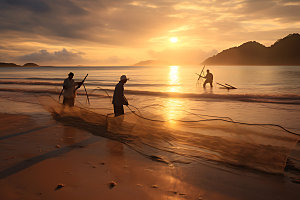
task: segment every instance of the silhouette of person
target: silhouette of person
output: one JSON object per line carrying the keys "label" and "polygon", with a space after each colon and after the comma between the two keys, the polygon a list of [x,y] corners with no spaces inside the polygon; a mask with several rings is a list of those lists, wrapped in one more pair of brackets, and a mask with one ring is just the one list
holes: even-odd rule
{"label": "silhouette of person", "polygon": [[210,83],[210,86],[213,87],[212,82],[213,84],[213,74],[209,72],[211,71],[207,70],[207,73],[205,77],[202,77],[206,79],[204,83],[203,84],[204,89],[205,88],[207,83]]}
{"label": "silhouette of person", "polygon": [[124,110],[123,105],[128,105],[128,102],[125,96],[124,95],[124,85],[127,81],[128,80],[126,76],[127,75],[122,75],[118,84],[116,84],[113,96],[113,100],[112,103],[114,106],[114,111],[115,117],[118,116],[122,115],[124,114]]}
{"label": "silhouette of person", "polygon": [[65,79],[63,85],[63,97],[64,97],[63,101],[63,105],[67,105],[71,107],[75,106],[74,105],[74,101],[76,96],[76,90],[80,87],[82,83],[80,82],[75,82],[73,79],[74,75],[75,74],[71,72],[68,74],[68,78]]}

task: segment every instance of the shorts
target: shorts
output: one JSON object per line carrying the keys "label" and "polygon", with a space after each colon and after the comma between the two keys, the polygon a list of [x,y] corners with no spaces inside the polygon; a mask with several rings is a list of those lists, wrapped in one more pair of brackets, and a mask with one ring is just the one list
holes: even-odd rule
{"label": "shorts", "polygon": [[114,111],[115,117],[118,116],[123,115],[124,114],[124,110],[123,105],[114,105]]}
{"label": "shorts", "polygon": [[66,98],[64,97],[63,101],[63,105],[68,105],[66,106],[74,107],[74,99],[76,98]]}

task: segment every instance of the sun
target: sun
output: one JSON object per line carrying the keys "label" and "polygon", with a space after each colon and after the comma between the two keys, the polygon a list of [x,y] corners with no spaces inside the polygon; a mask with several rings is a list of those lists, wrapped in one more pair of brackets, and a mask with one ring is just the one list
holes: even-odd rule
{"label": "sun", "polygon": [[173,37],[169,38],[169,41],[172,43],[177,43],[178,42],[178,38],[176,37]]}

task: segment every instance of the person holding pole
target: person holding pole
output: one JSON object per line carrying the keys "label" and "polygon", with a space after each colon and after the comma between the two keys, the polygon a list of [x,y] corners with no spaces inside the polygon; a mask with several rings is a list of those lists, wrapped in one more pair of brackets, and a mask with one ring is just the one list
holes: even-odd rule
{"label": "person holding pole", "polygon": [[63,105],[66,105],[72,107],[74,106],[74,103],[76,95],[76,90],[82,86],[83,82],[75,82],[73,79],[74,75],[75,74],[71,72],[68,74],[68,78],[65,79],[63,85],[63,97],[64,97],[63,101]]}
{"label": "person holding pole", "polygon": [[206,79],[204,83],[203,84],[204,89],[205,88],[207,83],[210,83],[210,86],[213,87],[212,82],[213,84],[213,75],[214,74],[210,73],[209,69],[207,69],[207,73],[206,76],[202,77]]}

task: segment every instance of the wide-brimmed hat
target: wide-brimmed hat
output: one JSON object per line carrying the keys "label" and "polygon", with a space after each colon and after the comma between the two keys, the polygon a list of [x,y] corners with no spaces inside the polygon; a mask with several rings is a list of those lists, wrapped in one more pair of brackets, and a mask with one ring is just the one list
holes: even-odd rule
{"label": "wide-brimmed hat", "polygon": [[67,75],[71,76],[69,75],[74,76],[74,73],[71,72]]}
{"label": "wide-brimmed hat", "polygon": [[121,82],[123,80],[128,80],[130,79],[125,76],[127,75],[122,75],[120,78]]}

